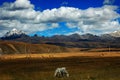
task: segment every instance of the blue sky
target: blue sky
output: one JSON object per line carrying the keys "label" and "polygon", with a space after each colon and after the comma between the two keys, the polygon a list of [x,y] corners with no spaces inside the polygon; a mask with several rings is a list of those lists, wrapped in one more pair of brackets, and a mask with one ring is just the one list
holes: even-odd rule
{"label": "blue sky", "polygon": [[[74,7],[82,9],[86,9],[90,7],[99,7],[103,6],[103,4],[104,0],[30,0],[31,4],[35,5],[35,9],[38,10],[42,10],[40,11],[48,9],[58,8],[62,6]],[[15,0],[0,0],[0,5],[1,5],[5,2],[15,2]],[[120,6],[120,0],[114,0],[114,3],[112,5]],[[108,0],[111,1],[113,0]]]}
{"label": "blue sky", "polygon": [[67,35],[75,33],[81,34],[90,33],[98,35],[101,34],[108,33],[120,30],[120,0],[0,0],[0,32],[1,30],[0,36],[4,35],[7,31],[12,29],[15,28],[22,30],[26,32],[31,35],[34,35],[35,33],[39,35],[44,36],[60,35],[62,34]]}

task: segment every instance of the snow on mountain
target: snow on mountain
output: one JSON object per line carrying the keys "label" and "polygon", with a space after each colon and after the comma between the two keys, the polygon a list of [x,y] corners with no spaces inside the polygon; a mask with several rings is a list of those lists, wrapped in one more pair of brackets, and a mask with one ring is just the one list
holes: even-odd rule
{"label": "snow on mountain", "polygon": [[120,31],[115,31],[110,33],[104,34],[103,33],[100,37],[101,39],[108,40],[117,40],[115,39],[120,37]]}
{"label": "snow on mountain", "polygon": [[114,37],[120,37],[120,31],[115,31],[109,34],[110,35]]}
{"label": "snow on mountain", "polygon": [[15,36],[19,36],[24,34],[26,33],[20,30],[18,30],[14,28],[15,29],[13,29],[5,34],[4,37]]}

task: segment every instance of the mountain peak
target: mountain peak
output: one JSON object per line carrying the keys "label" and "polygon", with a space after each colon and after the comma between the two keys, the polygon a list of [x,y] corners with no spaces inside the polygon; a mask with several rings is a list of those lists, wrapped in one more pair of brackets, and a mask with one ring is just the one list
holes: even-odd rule
{"label": "mountain peak", "polygon": [[15,28],[14,27],[11,31],[12,31],[14,32],[18,30]]}
{"label": "mountain peak", "polygon": [[14,38],[18,38],[22,36],[22,35],[26,35],[24,31],[20,30],[18,30],[15,28],[13,28],[13,29],[5,34],[2,38],[9,38],[7,39],[11,38],[9,39]]}
{"label": "mountain peak", "polygon": [[120,31],[115,31],[109,34],[112,36],[115,37],[120,37]]}
{"label": "mountain peak", "polygon": [[119,31],[117,31],[112,32],[115,33]]}

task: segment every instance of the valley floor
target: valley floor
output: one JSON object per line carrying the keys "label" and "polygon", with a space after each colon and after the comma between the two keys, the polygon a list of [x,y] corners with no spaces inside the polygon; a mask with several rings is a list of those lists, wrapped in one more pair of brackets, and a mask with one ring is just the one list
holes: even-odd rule
{"label": "valley floor", "polygon": [[3,55],[0,56],[0,59],[4,59],[2,60],[7,59],[11,59],[24,58],[55,58],[60,57],[58,58],[65,57],[71,57],[75,56],[73,57],[77,56],[76,57],[80,56],[93,57],[120,57],[120,52],[68,52],[64,53],[50,53],[36,54],[29,54],[31,53],[23,54],[17,54]]}
{"label": "valley floor", "polygon": [[[84,52],[81,52],[77,53],[57,53],[37,54],[33,54],[27,55],[29,54],[23,55],[2,55],[0,59],[0,80],[119,80],[120,78],[120,52]],[[70,77],[68,78],[55,78],[54,76],[54,72],[57,67],[66,67],[70,75]]]}

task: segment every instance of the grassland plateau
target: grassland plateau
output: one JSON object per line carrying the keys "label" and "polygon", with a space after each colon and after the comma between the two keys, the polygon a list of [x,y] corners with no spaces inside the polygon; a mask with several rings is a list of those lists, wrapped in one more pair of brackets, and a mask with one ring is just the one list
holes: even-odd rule
{"label": "grassland plateau", "polygon": [[[54,54],[56,53],[38,54],[34,54],[26,55],[28,54],[14,55],[4,55],[0,57],[0,80],[119,80],[120,78],[120,53],[118,52],[110,52],[112,53],[106,52],[80,52],[78,53],[62,53]],[[70,75],[70,77],[68,78],[56,78],[52,75],[54,75],[54,72],[57,67],[66,67]]]}

